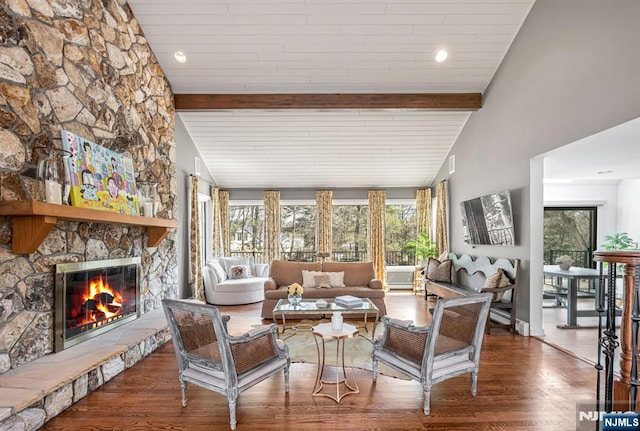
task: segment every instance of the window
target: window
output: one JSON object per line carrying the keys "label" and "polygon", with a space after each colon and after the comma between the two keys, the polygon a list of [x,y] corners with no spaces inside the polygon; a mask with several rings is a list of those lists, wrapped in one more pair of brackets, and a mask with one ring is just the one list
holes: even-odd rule
{"label": "window", "polygon": [[554,266],[556,258],[562,255],[568,255],[574,258],[574,267],[595,268],[592,254],[596,246],[596,207],[563,207],[545,207],[544,212],[544,264]]}
{"label": "window", "polygon": [[264,246],[264,205],[230,205],[230,216],[229,227],[231,256],[238,256],[253,257],[257,262],[261,261],[262,254]]}
{"label": "window", "polygon": [[411,240],[415,240],[417,235],[416,212],[416,204],[386,205],[385,224],[385,239],[386,251],[385,255],[386,265],[394,266],[401,265],[415,265],[415,255],[414,251],[406,248],[406,244]]}
{"label": "window", "polygon": [[332,231],[333,247],[333,259],[336,261],[366,261],[367,257],[367,219],[368,205],[333,205]]}
{"label": "window", "polygon": [[315,237],[316,239],[315,212],[315,206],[311,205],[281,205],[280,209],[281,213],[281,227],[280,246],[283,259],[288,260],[312,262],[316,260]]}

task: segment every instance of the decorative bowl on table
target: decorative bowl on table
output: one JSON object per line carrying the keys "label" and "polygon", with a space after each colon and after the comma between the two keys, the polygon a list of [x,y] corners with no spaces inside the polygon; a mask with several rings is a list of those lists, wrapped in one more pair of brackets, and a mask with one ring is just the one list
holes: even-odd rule
{"label": "decorative bowl on table", "polygon": [[569,256],[565,255],[557,257],[555,261],[555,262],[559,267],[562,270],[569,270],[569,269],[573,264],[575,262],[574,259]]}

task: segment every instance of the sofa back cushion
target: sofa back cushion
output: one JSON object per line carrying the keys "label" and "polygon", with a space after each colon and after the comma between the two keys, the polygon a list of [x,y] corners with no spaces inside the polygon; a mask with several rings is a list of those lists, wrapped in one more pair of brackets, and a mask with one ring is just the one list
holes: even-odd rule
{"label": "sofa back cushion", "polygon": [[367,286],[372,279],[375,279],[375,270],[373,262],[325,262],[323,266],[323,271],[328,272],[344,272],[344,284],[347,286]]}
{"label": "sofa back cushion", "polygon": [[274,280],[278,286],[289,285],[295,283],[303,285],[302,270],[315,271],[321,271],[321,264],[318,262],[296,262],[277,260],[273,260],[270,265],[269,276],[274,279]]}

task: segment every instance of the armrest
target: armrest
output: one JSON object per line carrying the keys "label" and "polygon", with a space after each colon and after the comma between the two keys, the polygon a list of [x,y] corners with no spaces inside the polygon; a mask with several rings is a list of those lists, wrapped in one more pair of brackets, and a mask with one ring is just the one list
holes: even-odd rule
{"label": "armrest", "polygon": [[264,291],[273,290],[277,290],[278,287],[275,281],[271,278],[270,278],[264,282]]}
{"label": "armrest", "polygon": [[277,325],[275,323],[268,325],[260,325],[239,336],[229,336],[229,343],[232,344],[244,343],[252,341],[270,333],[276,334]]}
{"label": "armrest", "polygon": [[[384,326],[383,332],[374,342],[374,350],[385,349],[396,352],[402,350],[402,346],[405,342],[410,341],[415,345],[424,344],[425,337],[431,329],[431,326],[419,327],[414,326],[412,321],[409,320],[405,321],[384,316],[381,320]],[[398,333],[404,333],[406,334],[398,338]]]}
{"label": "armrest", "polygon": [[369,282],[368,286],[369,288],[374,289],[381,289],[383,288],[383,284],[382,280],[377,279],[373,279]]}

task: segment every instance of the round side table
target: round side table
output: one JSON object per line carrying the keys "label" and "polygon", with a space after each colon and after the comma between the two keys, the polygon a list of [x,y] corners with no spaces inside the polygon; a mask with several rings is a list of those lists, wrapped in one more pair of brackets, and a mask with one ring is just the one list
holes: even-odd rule
{"label": "round side table", "polygon": [[[342,330],[332,330],[332,323],[322,323],[313,327],[312,331],[316,344],[318,356],[318,366],[316,378],[312,395],[332,398],[335,402],[340,403],[341,399],[347,395],[360,393],[358,388],[353,367],[353,343],[351,354],[351,362],[349,367],[345,366],[345,341],[358,335],[359,331],[355,326],[348,324],[343,324]],[[326,348],[325,341],[336,340],[335,357],[335,366],[325,365],[326,359]],[[326,390],[328,385],[335,386],[335,390]],[[350,371],[350,380],[347,372],[347,367]]]}

